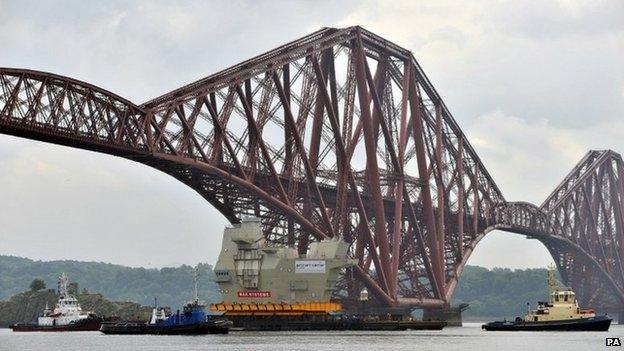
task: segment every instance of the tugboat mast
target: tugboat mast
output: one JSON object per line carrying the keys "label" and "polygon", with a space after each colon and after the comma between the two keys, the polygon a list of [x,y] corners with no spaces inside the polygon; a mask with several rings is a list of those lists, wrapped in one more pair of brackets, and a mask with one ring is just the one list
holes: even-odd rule
{"label": "tugboat mast", "polygon": [[196,265],[194,273],[194,291],[193,298],[196,303],[199,301],[198,296],[198,285],[199,269],[199,265]]}
{"label": "tugboat mast", "polygon": [[59,276],[58,285],[58,292],[60,296],[64,298],[68,296],[68,278],[65,272],[64,272]]}
{"label": "tugboat mast", "polygon": [[556,271],[556,266],[552,264],[551,263],[548,267],[548,281],[549,295],[552,295],[554,292],[559,291],[572,291],[572,289],[571,288],[566,286],[559,281],[558,280],[555,275]]}

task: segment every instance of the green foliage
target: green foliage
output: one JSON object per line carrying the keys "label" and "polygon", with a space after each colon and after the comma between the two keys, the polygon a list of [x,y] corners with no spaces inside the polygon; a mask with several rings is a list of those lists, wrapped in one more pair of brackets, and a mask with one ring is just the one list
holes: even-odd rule
{"label": "green foliage", "polygon": [[45,283],[42,279],[36,278],[30,283],[30,290],[34,292],[35,291],[41,290],[46,288],[46,284]]}
{"label": "green foliage", "polygon": [[508,319],[523,315],[526,310],[526,303],[528,302],[534,305],[539,301],[547,301],[548,297],[547,274],[547,269],[523,269],[512,270],[504,268],[495,268],[491,270],[476,266],[466,266],[459,280],[458,286],[454,294],[452,304],[466,303],[470,304],[470,308],[462,314],[466,319],[501,318]]}
{"label": "green foliage", "polygon": [[92,311],[101,316],[106,317],[114,316],[119,317],[123,320],[148,320],[151,315],[151,306],[141,306],[140,304],[133,302],[110,301],[100,294],[83,293],[76,296],[84,311]]}
{"label": "green foliage", "polygon": [[[66,260],[45,262],[10,256],[0,256],[0,300],[5,300],[12,296],[28,289],[33,276],[40,277],[49,286],[56,286],[58,277],[62,272],[66,272],[71,282],[77,282],[81,289],[99,293],[112,300],[129,301],[151,306],[157,296],[159,305],[172,307],[174,310],[181,307],[187,300],[192,299],[194,268],[187,265],[177,267],[157,269],[135,268],[97,262],[82,262]],[[198,285],[200,298],[208,302],[218,302],[221,298],[214,280],[211,265],[203,263],[199,265],[199,278]]]}
{"label": "green foliage", "polygon": [[58,298],[53,290],[41,290],[39,291],[29,291],[18,294],[12,297],[7,301],[0,301],[0,327],[6,327],[15,323],[26,323],[34,321],[43,310],[47,304],[50,306],[54,306]]}

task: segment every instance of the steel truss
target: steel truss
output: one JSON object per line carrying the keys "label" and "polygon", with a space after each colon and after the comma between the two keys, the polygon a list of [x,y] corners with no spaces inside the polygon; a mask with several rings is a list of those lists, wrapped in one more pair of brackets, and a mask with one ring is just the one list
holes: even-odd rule
{"label": "steel truss", "polygon": [[[310,241],[340,237],[351,244],[351,255],[359,261],[340,281],[342,298],[355,298],[366,287],[380,305],[441,306],[449,302],[463,268],[476,243],[490,230],[498,228],[539,237],[553,253],[565,278],[575,284],[595,284],[582,272],[603,267],[607,275],[595,285],[615,278],[617,288],[622,288],[621,264],[615,253],[620,254],[622,179],[621,162],[596,174],[593,185],[577,187],[562,184],[541,208],[508,203],[411,53],[360,27],[324,29],[138,106],[109,92],[86,83],[47,73],[17,69],[0,69],[0,132],[124,157],[166,172],[198,192],[234,224],[244,215],[260,216],[269,241],[295,246],[304,254]],[[526,222],[509,220],[518,208],[529,209],[524,219],[549,227],[522,227]],[[581,257],[573,250],[551,242],[554,236],[574,243],[581,251]],[[618,185],[599,191],[611,179]],[[588,229],[594,230],[590,240],[583,237]]]}

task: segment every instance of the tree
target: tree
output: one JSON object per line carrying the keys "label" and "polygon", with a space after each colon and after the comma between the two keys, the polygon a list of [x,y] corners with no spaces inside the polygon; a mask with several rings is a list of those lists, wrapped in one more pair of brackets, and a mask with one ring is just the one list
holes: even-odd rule
{"label": "tree", "polygon": [[33,280],[30,285],[30,289],[32,292],[47,288],[45,283],[42,279],[37,278]]}

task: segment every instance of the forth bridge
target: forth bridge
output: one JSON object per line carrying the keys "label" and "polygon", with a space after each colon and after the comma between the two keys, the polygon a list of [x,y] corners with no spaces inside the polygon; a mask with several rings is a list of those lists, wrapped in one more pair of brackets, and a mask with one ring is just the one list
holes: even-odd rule
{"label": "forth bridge", "polygon": [[624,305],[624,166],[621,155],[609,150],[591,150],[540,205],[507,200],[411,52],[358,26],[339,29],[328,27],[139,105],[94,85],[50,73],[14,68],[0,68],[0,133],[114,155],[158,169],[189,186],[234,224],[247,214],[261,218],[264,234],[270,242],[292,246],[305,254],[311,241],[339,237],[350,243],[350,255],[358,261],[338,282],[342,299],[356,299],[365,288],[379,307],[413,307],[432,308],[448,306],[465,264],[479,241],[492,230],[504,230],[539,240],[549,250],[565,283],[576,291],[582,304],[623,311]]}

